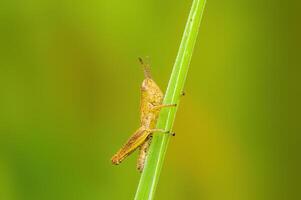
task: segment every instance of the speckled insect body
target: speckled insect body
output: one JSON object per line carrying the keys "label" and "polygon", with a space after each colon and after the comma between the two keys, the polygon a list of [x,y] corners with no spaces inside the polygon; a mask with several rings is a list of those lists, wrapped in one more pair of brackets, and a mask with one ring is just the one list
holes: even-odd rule
{"label": "speckled insect body", "polygon": [[175,104],[165,105],[162,104],[163,98],[164,97],[163,93],[158,86],[151,77],[149,65],[144,64],[142,60],[143,59],[139,59],[144,69],[145,78],[142,83],[141,88],[141,96],[140,113],[141,111],[140,122],[141,126],[128,140],[125,144],[112,158],[112,163],[116,165],[120,163],[129,155],[137,149],[140,149],[140,153],[138,157],[137,165],[137,169],[141,172],[143,170],[148,151],[151,141],[152,134],[155,132],[160,132],[169,133],[169,131],[164,130],[155,128],[156,124],[159,114],[161,108],[168,107],[172,107],[176,106]]}

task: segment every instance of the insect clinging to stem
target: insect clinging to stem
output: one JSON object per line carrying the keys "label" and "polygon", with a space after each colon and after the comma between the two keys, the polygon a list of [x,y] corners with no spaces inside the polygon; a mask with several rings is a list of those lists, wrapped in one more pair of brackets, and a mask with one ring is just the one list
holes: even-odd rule
{"label": "insect clinging to stem", "polygon": [[169,131],[164,130],[160,129],[156,129],[156,123],[159,116],[159,113],[162,108],[171,107],[175,107],[177,104],[164,104],[162,103],[164,95],[159,87],[151,77],[150,67],[147,63],[146,65],[140,57],[139,60],[143,68],[145,78],[142,83],[141,88],[140,119],[140,128],[133,134],[119,151],[113,156],[111,160],[113,164],[117,165],[121,163],[124,159],[138,148],[140,151],[137,164],[137,169],[142,172],[147,154],[151,141],[152,134],[155,132],[159,132],[175,135]]}

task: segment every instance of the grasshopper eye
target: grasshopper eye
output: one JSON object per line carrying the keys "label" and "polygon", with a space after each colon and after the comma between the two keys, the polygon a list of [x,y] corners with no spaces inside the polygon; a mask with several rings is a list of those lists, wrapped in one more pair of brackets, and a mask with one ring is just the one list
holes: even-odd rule
{"label": "grasshopper eye", "polygon": [[142,83],[141,89],[142,91],[146,91],[147,89],[147,87],[143,84]]}
{"label": "grasshopper eye", "polygon": [[142,84],[141,89],[145,91],[146,90],[148,90],[149,86],[148,82],[146,81],[148,80],[144,80]]}

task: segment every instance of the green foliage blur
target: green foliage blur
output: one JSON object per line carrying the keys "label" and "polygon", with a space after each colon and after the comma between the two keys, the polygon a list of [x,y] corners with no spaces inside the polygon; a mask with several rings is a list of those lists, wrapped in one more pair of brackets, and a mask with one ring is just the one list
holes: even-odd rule
{"label": "green foliage blur", "polygon": [[[133,199],[140,175],[136,169],[136,153],[118,166],[111,166],[110,158],[139,126],[139,92],[143,74],[136,57],[150,56],[154,80],[165,90],[180,42],[189,10],[192,1],[156,0],[138,0],[122,1],[100,0],[77,1],[57,0],[33,0],[23,1],[13,0],[0,2],[0,196],[1,200],[101,200]],[[215,200],[273,200],[278,199],[287,200],[300,199],[300,127],[300,98],[300,79],[296,66],[300,66],[300,47],[300,3],[268,0],[259,1],[243,0],[216,1],[208,0],[185,89],[186,96],[182,98],[174,128],[177,134],[170,143],[156,196],[158,200],[182,200],[186,199]]]}

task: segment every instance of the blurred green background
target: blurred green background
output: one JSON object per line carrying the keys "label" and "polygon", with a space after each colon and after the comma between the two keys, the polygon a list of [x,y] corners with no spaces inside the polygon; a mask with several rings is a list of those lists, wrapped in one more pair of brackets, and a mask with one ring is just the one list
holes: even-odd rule
{"label": "blurred green background", "polygon": [[[144,75],[137,60],[137,56],[150,56],[154,80],[165,90],[183,32],[191,1],[157,0],[139,0],[121,1],[99,0],[78,1],[58,0],[31,0],[23,1],[13,0],[0,2],[0,200],[66,200],[133,199],[140,175],[135,168],[137,153],[118,166],[111,166],[110,158],[121,146],[139,125],[139,88]],[[155,199],[245,200],[250,199],[278,199],[287,200],[300,199],[300,78],[298,74],[300,66],[300,4],[296,1],[258,1],[244,0],[214,1],[208,0],[185,89],[187,95],[182,99],[174,128],[178,135],[171,140]]]}

